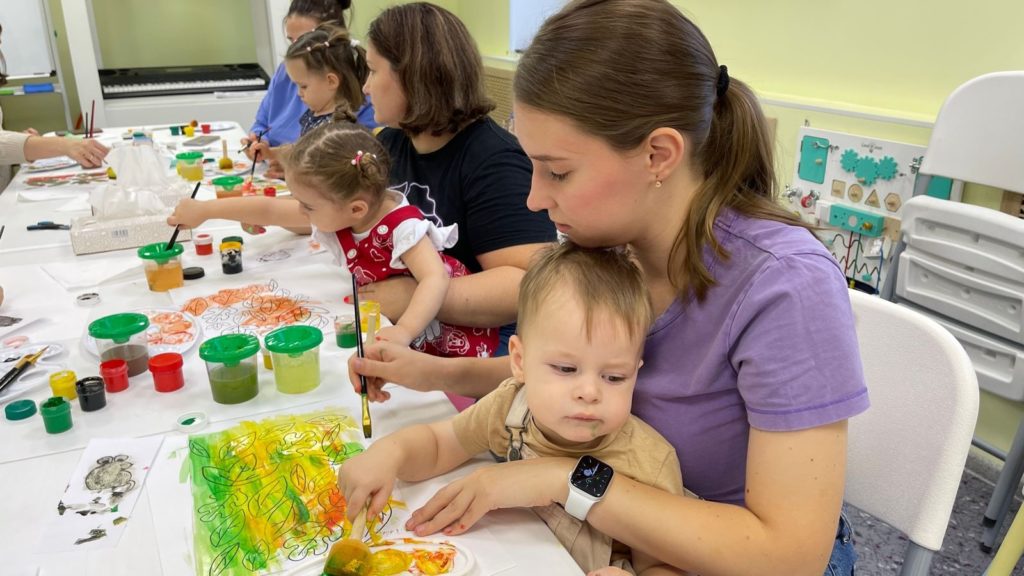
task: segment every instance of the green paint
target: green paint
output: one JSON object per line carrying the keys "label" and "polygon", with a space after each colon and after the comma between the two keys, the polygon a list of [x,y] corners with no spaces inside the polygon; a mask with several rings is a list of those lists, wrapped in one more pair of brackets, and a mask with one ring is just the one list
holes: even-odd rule
{"label": "green paint", "polygon": [[212,395],[215,402],[223,404],[237,404],[251,399],[258,394],[258,379],[257,370],[254,362],[246,362],[233,366],[222,366],[209,371],[208,375],[210,382]]}
{"label": "green paint", "polygon": [[194,423],[196,419],[194,417],[190,417],[181,421],[182,426],[183,425],[188,426]]}
{"label": "green paint", "polygon": [[242,576],[258,571],[280,570],[288,560],[299,560],[313,554],[325,554],[329,545],[340,538],[345,510],[344,500],[337,489],[336,466],[352,455],[363,451],[353,419],[336,410],[325,410],[314,414],[281,416],[258,422],[245,422],[222,432],[190,436],[188,460],[191,477],[194,513],[194,545],[197,575]]}

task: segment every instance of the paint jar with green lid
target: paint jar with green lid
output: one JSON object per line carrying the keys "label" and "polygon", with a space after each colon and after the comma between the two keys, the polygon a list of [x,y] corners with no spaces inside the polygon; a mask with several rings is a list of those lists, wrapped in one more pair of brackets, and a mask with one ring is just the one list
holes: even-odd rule
{"label": "paint jar with green lid", "polygon": [[183,178],[189,181],[194,182],[202,180],[203,176],[203,165],[204,155],[201,151],[180,152],[175,156],[177,173]]}
{"label": "paint jar with green lid", "polygon": [[71,407],[69,402],[60,396],[54,396],[43,402],[40,406],[40,411],[46,432],[50,434],[58,434],[69,430],[72,426]]}
{"label": "paint jar with green lid", "polygon": [[244,402],[257,396],[259,391],[257,367],[257,355],[260,349],[260,342],[255,336],[243,334],[225,334],[207,340],[200,345],[199,355],[205,361],[212,394],[214,401],[221,404],[235,404]]}
{"label": "paint jar with green lid", "polygon": [[318,387],[320,383],[319,347],[323,340],[323,334],[319,329],[304,325],[292,325],[277,329],[267,334],[264,341],[267,349],[271,352],[276,386],[279,392],[290,394],[305,393]]}
{"label": "paint jar with green lid", "polygon": [[115,358],[121,358],[127,363],[129,377],[145,372],[148,368],[148,342],[146,331],[150,324],[149,320],[144,314],[136,313],[121,313],[100,318],[90,323],[88,329],[89,335],[95,339],[101,362],[107,361]]}
{"label": "paint jar with green lid", "polygon": [[238,197],[243,195],[242,185],[244,181],[242,177],[236,176],[222,176],[211,179],[211,182],[214,186],[217,198]]}
{"label": "paint jar with green lid", "polygon": [[180,243],[176,243],[169,250],[166,242],[160,242],[145,245],[137,249],[137,254],[144,262],[144,269],[149,289],[155,292],[165,292],[173,288],[178,288],[184,286],[184,277],[181,259],[183,248]]}

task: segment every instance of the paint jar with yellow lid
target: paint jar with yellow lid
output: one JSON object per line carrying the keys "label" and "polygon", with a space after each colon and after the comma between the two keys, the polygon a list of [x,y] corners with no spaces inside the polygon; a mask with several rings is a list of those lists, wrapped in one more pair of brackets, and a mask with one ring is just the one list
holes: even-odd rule
{"label": "paint jar with yellow lid", "polygon": [[69,401],[75,399],[77,395],[75,386],[77,379],[75,372],[68,370],[64,370],[49,374],[50,386],[54,396],[59,396],[64,398]]}

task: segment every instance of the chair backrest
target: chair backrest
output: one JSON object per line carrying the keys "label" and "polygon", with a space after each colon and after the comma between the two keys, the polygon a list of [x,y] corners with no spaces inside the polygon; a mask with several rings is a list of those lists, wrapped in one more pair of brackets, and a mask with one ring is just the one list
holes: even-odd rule
{"label": "chair backrest", "polygon": [[923,173],[983,184],[1017,192],[1024,191],[1024,163],[1020,160],[1024,148],[1024,71],[1010,71],[986,74],[972,79],[958,87],[944,102],[937,116],[926,154],[920,169]]}
{"label": "chair backrest", "polygon": [[978,413],[979,392],[975,374],[967,354],[952,335],[932,320],[914,311],[851,289],[850,294],[871,408],[850,420],[846,488],[846,501],[904,532],[913,543],[936,552],[941,546],[960,482]]}

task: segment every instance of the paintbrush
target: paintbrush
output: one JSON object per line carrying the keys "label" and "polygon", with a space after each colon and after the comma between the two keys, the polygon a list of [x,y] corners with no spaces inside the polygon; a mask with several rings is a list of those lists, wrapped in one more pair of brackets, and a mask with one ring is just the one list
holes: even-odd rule
{"label": "paintbrush", "polygon": [[332,545],[326,562],[323,569],[323,574],[327,576],[365,576],[371,573],[372,565],[372,554],[369,548],[362,540],[362,536],[365,529],[366,519],[366,509],[362,508],[352,523],[352,528],[348,537]]}
{"label": "paintbrush", "polygon": [[[250,173],[250,177],[248,185],[248,189],[252,191],[255,170],[258,162],[259,151],[258,148],[254,154],[252,165]],[[256,143],[258,144],[261,140],[263,135],[265,134],[266,130],[262,130],[257,136]]]}
{"label": "paintbrush", "polygon": [[[171,237],[165,249],[167,251],[171,250],[175,242],[180,231],[180,224],[176,225]],[[196,182],[196,184],[190,198],[194,199],[196,195],[201,184],[201,180]]]}
{"label": "paintbrush", "polygon": [[24,355],[0,380],[0,392],[16,380],[21,374],[35,363],[50,346],[46,346],[36,353]]}
{"label": "paintbrush", "polygon": [[[368,439],[372,437],[372,426],[369,408],[367,392],[367,381],[365,376],[359,375],[360,383],[361,387],[360,391],[362,404],[362,424],[364,437]],[[353,303],[355,315],[355,325],[357,329],[357,353],[359,358],[365,358],[363,341],[361,331],[361,324],[357,280],[353,273],[352,278]]]}

